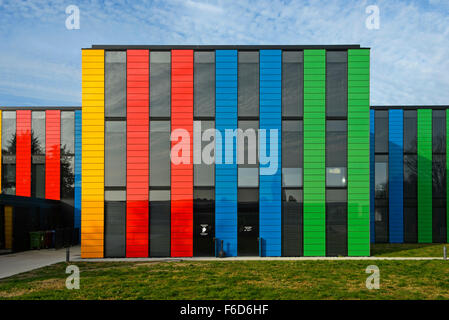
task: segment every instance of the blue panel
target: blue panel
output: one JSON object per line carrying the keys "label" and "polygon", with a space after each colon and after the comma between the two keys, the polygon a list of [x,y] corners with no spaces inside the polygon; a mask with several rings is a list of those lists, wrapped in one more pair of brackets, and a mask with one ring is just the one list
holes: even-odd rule
{"label": "blue panel", "polygon": [[82,140],[81,127],[82,115],[81,110],[76,110],[75,113],[75,179],[74,184],[75,188],[74,193],[74,227],[79,228],[79,232],[81,232],[81,175],[82,171],[81,168],[82,146]]}
{"label": "blue panel", "polygon": [[[260,155],[275,156],[269,164],[263,164],[260,160],[260,173],[259,206],[260,214],[259,218],[260,230],[260,234],[262,247],[260,251],[262,256],[281,256],[282,252],[282,228],[281,189],[282,185],[281,180],[281,141],[282,123],[281,90],[282,78],[281,73],[282,67],[281,60],[282,54],[281,50],[260,50],[260,120],[261,138],[263,133],[263,129],[267,131],[265,144],[260,138]],[[277,138],[271,135],[275,132],[277,133]],[[272,137],[276,139],[271,141]]]}
{"label": "blue panel", "polygon": [[375,126],[375,111],[370,109],[370,239],[371,243],[375,243],[375,221],[374,217],[375,211],[375,153],[375,132],[374,134]]}
{"label": "blue panel", "polygon": [[[237,179],[236,148],[236,142],[233,138],[233,144],[223,147],[221,159],[216,159],[215,174],[215,236],[219,241],[223,240],[224,244],[224,251],[227,256],[237,256]],[[216,128],[221,134],[224,141],[226,129],[237,129],[237,50],[216,50],[216,114],[215,118]],[[232,164],[225,164],[226,154],[226,147],[229,151],[232,146],[232,153],[228,152],[228,159],[232,160]]]}
{"label": "blue panel", "polygon": [[390,243],[403,243],[403,110],[389,110],[389,237]]}

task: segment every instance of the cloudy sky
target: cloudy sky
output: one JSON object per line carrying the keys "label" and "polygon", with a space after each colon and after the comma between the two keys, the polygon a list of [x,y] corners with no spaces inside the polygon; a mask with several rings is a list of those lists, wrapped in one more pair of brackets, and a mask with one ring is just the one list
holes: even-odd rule
{"label": "cloudy sky", "polygon": [[[243,0],[234,1],[228,0],[209,1],[205,0],[127,1],[38,1],[0,0],[0,105],[11,106],[53,105],[58,106],[81,105],[81,48],[97,44],[357,44],[371,48],[371,105],[406,105],[449,104],[449,0],[392,1],[388,0],[331,1]],[[80,30],[70,30],[66,29],[66,7],[74,4],[80,9]],[[369,15],[365,9],[371,4],[379,7],[380,29],[370,29],[365,26]]]}

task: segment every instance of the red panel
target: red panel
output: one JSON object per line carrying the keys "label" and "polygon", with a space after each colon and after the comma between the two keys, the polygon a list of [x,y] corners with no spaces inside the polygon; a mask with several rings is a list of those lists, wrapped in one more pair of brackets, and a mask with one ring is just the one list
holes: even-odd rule
{"label": "red panel", "polygon": [[60,142],[61,138],[60,134],[61,130],[60,123],[60,110],[46,110],[46,145],[45,178],[45,198],[47,199],[60,200]]}
{"label": "red panel", "polygon": [[30,197],[31,193],[31,110],[18,110],[16,114],[16,196],[25,196]]}
{"label": "red panel", "polygon": [[[189,164],[180,164],[176,165],[171,162],[171,256],[176,257],[191,257],[193,253],[193,151],[193,50],[172,50],[171,95],[171,130],[183,129],[189,132],[190,138],[190,159]],[[172,141],[172,147],[178,142]]]}
{"label": "red panel", "polygon": [[148,248],[149,212],[149,97],[149,50],[128,50],[127,53],[127,192],[126,257],[148,257],[149,252]]}

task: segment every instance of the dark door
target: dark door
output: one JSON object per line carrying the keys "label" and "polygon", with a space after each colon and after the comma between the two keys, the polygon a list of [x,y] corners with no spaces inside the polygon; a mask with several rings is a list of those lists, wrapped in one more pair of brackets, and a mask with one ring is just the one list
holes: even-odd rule
{"label": "dark door", "polygon": [[215,232],[215,204],[214,189],[194,189],[194,235],[193,239],[194,241],[194,256],[214,256],[215,254],[214,240]]}
{"label": "dark door", "polygon": [[258,197],[259,189],[239,189],[238,194],[238,256],[259,256],[259,243],[258,239],[259,235],[259,204]]}

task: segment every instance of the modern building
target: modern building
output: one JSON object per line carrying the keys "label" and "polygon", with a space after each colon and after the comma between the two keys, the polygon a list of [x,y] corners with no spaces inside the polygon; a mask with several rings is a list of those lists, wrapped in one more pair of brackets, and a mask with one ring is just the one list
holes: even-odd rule
{"label": "modern building", "polygon": [[[81,257],[169,257],[214,256],[223,249],[227,256],[320,256],[331,255],[366,256],[370,254],[369,95],[369,50],[356,45],[344,46],[95,46],[82,50],[82,220]],[[255,129],[258,135],[251,137],[225,139],[226,134],[238,129]],[[214,140],[215,146],[213,163],[195,161],[197,151],[201,157]],[[178,163],[170,159],[170,150],[179,143],[185,147],[180,152]],[[178,136],[170,141],[170,133],[176,131],[187,134],[187,141]],[[205,138],[211,128],[215,129],[214,137]],[[271,162],[267,163],[262,155],[269,155]],[[250,161],[251,154],[260,155]],[[239,161],[241,151],[245,161]]]}

